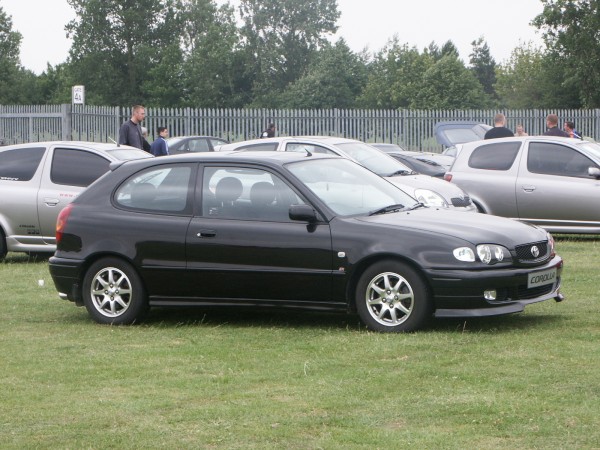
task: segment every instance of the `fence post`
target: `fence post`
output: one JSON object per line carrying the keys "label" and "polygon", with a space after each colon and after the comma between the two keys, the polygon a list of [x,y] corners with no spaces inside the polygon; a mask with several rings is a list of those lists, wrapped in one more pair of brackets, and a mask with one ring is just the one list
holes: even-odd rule
{"label": "fence post", "polygon": [[61,119],[62,123],[61,125],[62,133],[61,140],[66,141],[71,140],[72,136],[72,104],[61,104]]}

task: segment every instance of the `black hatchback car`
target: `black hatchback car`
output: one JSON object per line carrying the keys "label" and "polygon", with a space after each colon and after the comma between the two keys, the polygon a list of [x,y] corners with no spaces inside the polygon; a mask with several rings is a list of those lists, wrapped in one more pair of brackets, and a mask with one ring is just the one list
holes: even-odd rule
{"label": "black hatchback car", "polygon": [[421,328],[430,317],[486,316],[523,311],[525,304],[551,299],[562,300],[559,290],[563,261],[555,252],[552,236],[540,228],[500,217],[427,208],[392,184],[350,160],[333,156],[284,152],[215,152],[112,164],[110,171],[61,211],[57,224],[57,251],[50,261],[50,272],[61,297],[85,306],[93,319],[101,323],[124,324],[140,321],[151,306],[209,306],[284,307],[357,313],[366,326],[379,331],[407,331]]}

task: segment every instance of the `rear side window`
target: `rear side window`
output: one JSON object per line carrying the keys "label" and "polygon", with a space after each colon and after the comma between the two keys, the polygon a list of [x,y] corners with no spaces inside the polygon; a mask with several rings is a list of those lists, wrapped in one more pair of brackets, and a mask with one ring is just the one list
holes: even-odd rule
{"label": "rear side window", "polygon": [[187,214],[191,209],[191,196],[192,166],[169,164],[151,168],[137,174],[128,180],[116,191],[115,202],[124,207],[162,213],[178,213]]}
{"label": "rear side window", "polygon": [[470,156],[468,161],[469,167],[478,169],[504,171],[509,170],[512,166],[519,151],[521,145],[520,142],[505,142],[501,143],[485,144],[475,149]]}
{"label": "rear side window", "polygon": [[0,152],[0,180],[23,181],[28,181],[32,179],[38,167],[46,149],[45,147],[35,147],[31,148],[24,148]]}
{"label": "rear side window", "polygon": [[589,178],[588,167],[598,167],[593,161],[576,150],[569,147],[558,144],[548,143],[539,143],[533,142],[529,146],[527,165],[529,172],[533,173],[564,176],[585,178]]}
{"label": "rear side window", "polygon": [[63,185],[86,187],[89,185],[109,170],[109,160],[88,151],[71,149],[62,149],[58,148],[54,150],[51,171],[51,179],[53,183]]}

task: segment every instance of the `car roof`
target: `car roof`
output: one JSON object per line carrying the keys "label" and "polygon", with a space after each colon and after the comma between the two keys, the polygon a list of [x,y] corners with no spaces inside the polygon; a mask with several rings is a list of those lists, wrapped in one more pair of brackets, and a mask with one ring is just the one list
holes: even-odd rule
{"label": "car roof", "polygon": [[311,142],[329,144],[331,145],[343,143],[361,143],[363,142],[358,140],[331,136],[278,136],[280,137],[264,138],[260,138],[242,141],[223,145],[220,147],[223,151],[249,145],[258,144],[263,144],[271,142],[279,143],[292,140],[301,140],[307,142]]}
{"label": "car roof", "polygon": [[14,144],[0,147],[1,150],[10,149],[41,147],[39,146],[47,147],[54,146],[75,147],[93,149],[103,151],[114,150],[118,148],[140,150],[135,147],[125,145],[121,145],[113,143],[104,143],[84,141],[43,141],[41,142],[33,142],[18,144]]}

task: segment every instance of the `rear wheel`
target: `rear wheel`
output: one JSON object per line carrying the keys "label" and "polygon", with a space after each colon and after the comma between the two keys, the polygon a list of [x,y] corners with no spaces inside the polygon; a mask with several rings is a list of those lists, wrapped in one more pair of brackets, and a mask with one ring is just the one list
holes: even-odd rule
{"label": "rear wheel", "polygon": [[357,285],[356,298],[356,303],[358,314],[367,327],[373,330],[383,332],[401,332],[412,331],[424,326],[432,312],[432,302],[430,293],[425,283],[419,274],[412,268],[404,263],[391,260],[386,260],[373,264],[362,275]]}
{"label": "rear wheel", "polygon": [[7,253],[7,250],[6,239],[3,231],[0,228],[0,260],[4,259]]}
{"label": "rear wheel", "polygon": [[103,258],[90,266],[85,275],[83,285],[83,297],[86,308],[91,317],[96,321],[103,324],[130,324],[142,320],[148,311],[148,300],[141,279],[133,267],[125,261],[115,258]]}

